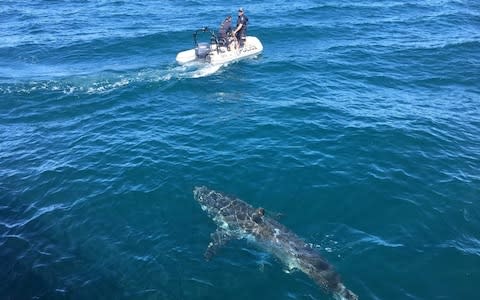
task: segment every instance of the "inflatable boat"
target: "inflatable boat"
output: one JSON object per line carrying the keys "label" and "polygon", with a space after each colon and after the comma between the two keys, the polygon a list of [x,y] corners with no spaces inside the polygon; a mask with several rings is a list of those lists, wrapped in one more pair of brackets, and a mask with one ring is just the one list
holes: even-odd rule
{"label": "inflatable boat", "polygon": [[[234,37],[230,36],[224,39],[219,39],[214,32],[205,27],[196,31],[193,35],[193,37],[195,48],[179,52],[176,57],[177,63],[182,65],[193,62],[203,62],[213,64],[222,64],[237,61],[246,58],[257,56],[263,51],[263,45],[257,37],[247,35],[241,47]],[[207,42],[199,42],[198,34],[209,34],[211,39]]]}

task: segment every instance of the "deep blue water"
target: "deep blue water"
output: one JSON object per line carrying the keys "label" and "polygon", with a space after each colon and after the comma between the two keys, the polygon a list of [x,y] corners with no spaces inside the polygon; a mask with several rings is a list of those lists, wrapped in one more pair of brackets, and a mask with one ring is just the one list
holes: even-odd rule
{"label": "deep blue water", "polygon": [[[287,275],[279,261],[244,241],[232,241],[209,263],[202,257],[215,226],[193,199],[193,186],[202,185],[237,196],[253,205],[285,215],[279,220],[316,248],[337,269],[346,285],[362,299],[476,299],[480,272],[480,2],[444,0],[416,1],[248,1],[220,4],[202,1],[6,1],[0,5],[0,299],[330,299],[309,279],[299,271]],[[249,34],[259,37],[265,47],[262,56],[217,68],[206,66],[192,69],[175,65],[175,53],[192,47],[192,31],[204,26],[217,27],[226,14],[234,14],[243,5],[250,20]]]}

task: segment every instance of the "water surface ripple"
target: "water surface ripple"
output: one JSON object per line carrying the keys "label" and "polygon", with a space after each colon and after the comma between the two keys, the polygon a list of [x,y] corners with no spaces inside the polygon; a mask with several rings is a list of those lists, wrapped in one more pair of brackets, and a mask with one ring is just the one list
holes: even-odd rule
{"label": "water surface ripple", "polygon": [[206,185],[283,215],[280,221],[304,238],[337,268],[347,286],[363,299],[475,299],[475,284],[480,281],[480,141],[480,4],[476,1],[431,0],[427,1],[290,1],[242,2],[250,19],[249,32],[262,40],[265,52],[259,57],[220,67],[175,65],[175,54],[192,46],[191,33],[201,26],[217,27],[226,14],[235,14],[240,4],[222,4],[197,1],[3,1],[0,10],[0,232],[0,299],[21,299],[327,299],[326,295],[301,273],[286,274],[275,258],[242,241],[232,241],[209,263],[202,256],[215,227],[193,200],[192,190],[195,185]]}

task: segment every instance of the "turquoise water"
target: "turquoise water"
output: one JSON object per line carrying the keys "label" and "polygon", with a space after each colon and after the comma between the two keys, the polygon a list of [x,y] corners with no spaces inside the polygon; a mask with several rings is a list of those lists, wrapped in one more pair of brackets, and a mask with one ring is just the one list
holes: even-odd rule
{"label": "turquoise water", "polygon": [[[480,273],[480,4],[476,1],[277,1],[213,4],[198,1],[1,1],[0,15],[0,299],[274,299],[330,299],[301,272],[286,274],[277,259],[244,241],[231,242],[209,263],[202,257],[215,226],[193,200],[193,186],[202,185],[230,194],[275,213],[283,213],[280,221],[302,237],[335,266],[346,285],[362,299],[476,299]],[[206,67],[188,68],[175,65],[175,53],[192,47],[192,32],[203,25],[216,28],[227,13],[233,14],[242,5],[250,20],[249,34],[261,39],[265,52],[259,57],[216,68]]]}

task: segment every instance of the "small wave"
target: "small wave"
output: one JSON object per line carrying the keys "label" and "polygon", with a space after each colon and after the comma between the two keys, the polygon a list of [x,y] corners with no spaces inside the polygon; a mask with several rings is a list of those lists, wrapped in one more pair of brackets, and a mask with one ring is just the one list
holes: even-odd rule
{"label": "small wave", "polygon": [[214,286],[211,282],[201,279],[193,277],[192,276],[189,280],[193,282],[195,282],[201,285],[203,285],[209,287],[214,287]]}
{"label": "small wave", "polygon": [[348,229],[354,234],[360,235],[357,241],[359,243],[365,243],[370,244],[387,247],[393,248],[402,247],[405,245],[403,244],[390,242],[380,237],[357,229],[352,228]]}
{"label": "small wave", "polygon": [[32,217],[13,223],[11,223],[1,222],[0,225],[4,226],[9,229],[11,229],[19,227],[23,227],[29,223],[39,218],[45,214],[58,210],[65,210],[70,208],[71,207],[66,205],[60,204],[55,204],[45,207],[39,208]]}
{"label": "small wave", "polygon": [[440,247],[445,248],[449,248],[451,247],[463,253],[469,254],[472,255],[480,256],[480,240],[474,237],[463,235],[462,237],[454,240],[450,240],[440,245]]}

